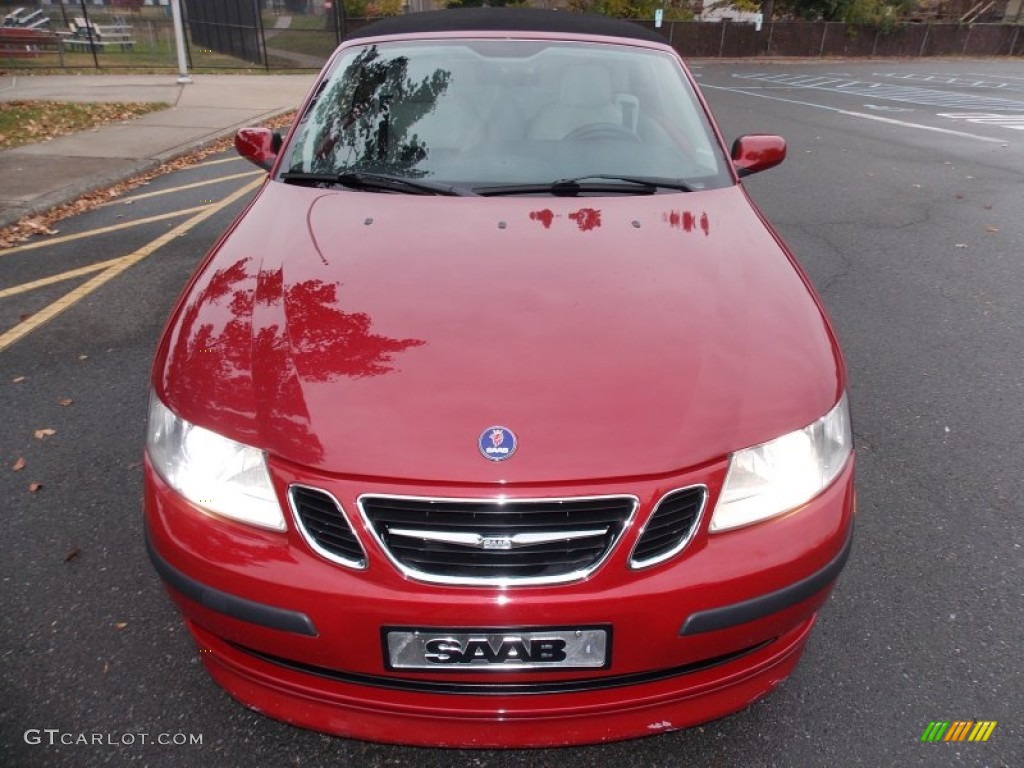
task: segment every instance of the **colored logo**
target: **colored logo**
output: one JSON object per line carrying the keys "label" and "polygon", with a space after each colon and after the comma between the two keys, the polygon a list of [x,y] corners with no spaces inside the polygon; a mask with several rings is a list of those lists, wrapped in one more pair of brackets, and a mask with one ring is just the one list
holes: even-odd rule
{"label": "colored logo", "polygon": [[500,426],[494,426],[487,429],[481,434],[478,443],[479,450],[484,457],[493,461],[502,461],[511,457],[517,449],[517,438],[511,430]]}
{"label": "colored logo", "polygon": [[933,721],[928,724],[921,737],[920,742],[961,742],[965,741],[980,742],[987,741],[997,725],[997,721]]}

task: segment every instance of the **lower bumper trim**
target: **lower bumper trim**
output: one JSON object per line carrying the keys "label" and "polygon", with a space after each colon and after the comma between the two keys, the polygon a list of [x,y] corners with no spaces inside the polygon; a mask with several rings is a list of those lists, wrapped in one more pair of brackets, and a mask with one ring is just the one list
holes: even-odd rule
{"label": "lower bumper trim", "polygon": [[154,548],[147,528],[145,535],[146,548],[154,568],[162,579],[179,593],[211,610],[242,621],[273,629],[316,638],[318,633],[311,619],[305,614],[245,599],[210,587],[188,576],[167,562]]}
{"label": "lower bumper trim", "polygon": [[678,633],[683,636],[724,629],[765,617],[783,610],[808,598],[835,581],[845,564],[852,549],[853,534],[852,527],[840,552],[822,569],[782,589],[735,604],[697,612],[689,616]]}

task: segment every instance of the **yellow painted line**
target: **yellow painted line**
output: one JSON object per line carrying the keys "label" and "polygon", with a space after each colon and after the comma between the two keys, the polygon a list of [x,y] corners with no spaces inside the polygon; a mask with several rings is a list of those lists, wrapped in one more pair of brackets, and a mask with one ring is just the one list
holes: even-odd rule
{"label": "yellow painted line", "polygon": [[101,207],[108,207],[114,205],[132,203],[136,201],[215,184],[221,182],[260,175],[265,175],[267,171],[259,170],[254,170],[202,181],[128,197],[116,199],[103,203]]}
{"label": "yellow painted line", "polygon": [[123,257],[96,263],[83,267],[71,270],[51,276],[0,290],[0,299],[30,291],[53,284],[85,275],[111,267]]}
{"label": "yellow painted line", "polygon": [[239,156],[235,156],[216,160],[199,163],[197,167],[202,167],[221,164],[232,162],[239,162],[246,159]]}
{"label": "yellow painted line", "polygon": [[146,224],[183,216],[205,210],[211,207],[209,204],[194,207],[124,222],[70,235],[53,237],[0,251],[0,256],[10,255],[26,251],[60,244],[99,235],[106,234]]}
{"label": "yellow painted line", "polygon": [[216,204],[203,207],[201,212],[130,254],[115,260],[113,265],[44,308],[26,320],[0,335],[0,352],[58,315],[105,284],[176,238],[185,234],[199,224],[213,216],[240,198],[252,192],[262,183],[262,179],[256,179],[228,196]]}

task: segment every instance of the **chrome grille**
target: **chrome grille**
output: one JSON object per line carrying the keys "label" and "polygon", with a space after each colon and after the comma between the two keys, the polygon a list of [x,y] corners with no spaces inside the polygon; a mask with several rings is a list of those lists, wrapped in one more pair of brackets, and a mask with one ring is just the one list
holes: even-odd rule
{"label": "chrome grille", "polygon": [[633,515],[638,500],[631,496],[514,500],[442,499],[365,495],[358,502],[364,518],[389,558],[405,575],[436,583],[480,585],[560,583],[586,577],[606,558]]}
{"label": "chrome grille", "polygon": [[325,491],[304,486],[292,485],[287,493],[300,532],[313,549],[329,560],[353,568],[361,569],[366,567],[366,556],[339,504],[335,498]]}
{"label": "chrome grille", "polygon": [[641,568],[665,561],[684,549],[697,529],[707,498],[706,486],[695,486],[666,494],[657,504],[639,537],[630,558],[630,567]]}

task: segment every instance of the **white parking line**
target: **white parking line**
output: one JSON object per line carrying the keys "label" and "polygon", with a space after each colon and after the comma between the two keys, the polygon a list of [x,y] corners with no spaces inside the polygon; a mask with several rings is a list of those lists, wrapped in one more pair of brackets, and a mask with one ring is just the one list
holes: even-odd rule
{"label": "white parking line", "polygon": [[826,79],[822,82],[815,82],[815,78],[799,75],[756,73],[734,73],[732,77],[742,80],[751,80],[792,87],[831,92],[926,106],[940,107],[947,111],[951,109],[992,112],[1018,112],[1024,109],[1024,101],[990,96],[981,96],[960,92],[950,92],[934,89],[854,80],[842,81]]}
{"label": "white parking line", "polygon": [[[1024,77],[1020,77],[1007,75],[1000,75],[999,78],[1006,80],[1019,80],[1024,81]],[[975,73],[964,73],[971,76],[984,77],[990,77],[987,75],[983,75]]]}
{"label": "white parking line", "polygon": [[738,88],[730,88],[703,84],[702,89],[713,89],[803,106],[829,111],[846,116],[854,117],[901,126],[902,127],[962,137],[989,143],[1005,144],[1005,140],[948,129],[920,124],[858,112],[851,111],[825,105],[777,97]]}
{"label": "white parking line", "polygon": [[998,114],[988,113],[942,113],[937,116],[955,120],[963,120],[972,123],[986,125],[992,125],[1000,127],[1024,131],[1024,113],[1017,115]]}

